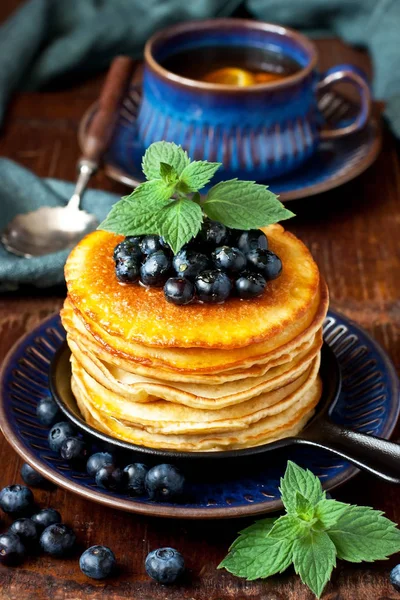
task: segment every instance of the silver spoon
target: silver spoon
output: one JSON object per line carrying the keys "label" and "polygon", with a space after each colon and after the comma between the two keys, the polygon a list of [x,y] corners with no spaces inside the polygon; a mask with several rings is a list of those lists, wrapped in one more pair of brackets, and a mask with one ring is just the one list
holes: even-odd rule
{"label": "silver spoon", "polygon": [[90,178],[97,169],[101,158],[107,148],[112,135],[120,103],[131,80],[135,63],[130,57],[118,56],[113,62],[108,73],[99,98],[98,108],[89,127],[83,150],[83,155],[78,164],[78,177],[74,192],[67,204],[62,207],[51,207],[43,206],[36,210],[28,213],[17,215],[9,224],[1,236],[1,240],[6,250],[17,255],[29,258],[48,254],[74,246],[85,235],[96,228],[98,224],[96,217],[80,209],[81,200]]}

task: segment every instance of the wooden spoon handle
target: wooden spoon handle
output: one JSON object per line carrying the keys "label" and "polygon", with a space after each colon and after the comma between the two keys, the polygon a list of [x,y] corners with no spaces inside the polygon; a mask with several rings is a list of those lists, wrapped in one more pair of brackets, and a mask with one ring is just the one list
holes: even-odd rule
{"label": "wooden spoon handle", "polygon": [[111,138],[116,120],[118,116],[118,109],[133,75],[134,70],[136,66],[136,61],[127,56],[118,56],[113,61],[109,70],[101,92],[96,113],[89,125],[81,159],[87,160],[98,163],[107,147]]}

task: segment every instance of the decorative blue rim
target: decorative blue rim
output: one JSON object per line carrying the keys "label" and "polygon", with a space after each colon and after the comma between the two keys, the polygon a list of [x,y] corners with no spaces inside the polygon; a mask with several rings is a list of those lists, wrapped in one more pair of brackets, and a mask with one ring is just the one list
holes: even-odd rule
{"label": "decorative blue rim", "polygon": [[[359,471],[345,461],[325,451],[308,447],[295,446],[270,453],[274,460],[258,472],[224,476],[221,472],[218,477],[202,475],[200,481],[189,481],[186,502],[181,504],[157,503],[144,497],[135,499],[98,488],[92,478],[83,472],[77,471],[47,447],[47,429],[38,423],[35,413],[37,403],[42,397],[50,396],[48,372],[51,359],[65,338],[58,314],[50,317],[20,340],[10,351],[4,362],[0,378],[0,421],[3,432],[8,441],[23,458],[50,480],[89,499],[124,510],[157,516],[180,518],[227,518],[267,513],[281,508],[278,486],[288,458],[311,470],[320,478],[326,490],[336,487],[355,475]],[[342,392],[331,416],[334,421],[354,430],[388,439],[394,428],[399,414],[399,383],[394,367],[383,349],[360,327],[340,314],[330,310],[324,325],[324,337],[334,351],[340,364],[343,380]]]}

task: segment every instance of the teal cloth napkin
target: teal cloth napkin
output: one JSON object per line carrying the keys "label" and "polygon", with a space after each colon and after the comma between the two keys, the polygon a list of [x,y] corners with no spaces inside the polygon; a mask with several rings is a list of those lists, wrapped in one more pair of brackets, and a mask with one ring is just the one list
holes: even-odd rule
{"label": "teal cloth napkin", "polygon": [[[386,101],[386,116],[395,134],[400,137],[400,48],[399,40],[400,20],[400,0],[246,0],[196,0],[192,2],[185,0],[29,0],[0,27],[0,125],[3,120],[10,96],[18,89],[36,90],[62,80],[64,84],[106,68],[116,54],[139,56],[146,40],[153,31],[179,21],[231,15],[239,10],[244,10],[256,18],[292,26],[313,35],[338,35],[350,43],[368,48],[374,62],[374,96]],[[2,229],[14,214],[31,210],[40,205],[61,203],[61,196],[67,199],[72,191],[71,184],[50,180],[42,181],[24,169],[6,160],[0,162],[0,228]],[[32,283],[40,287],[62,282],[62,267],[67,253],[58,253],[37,259],[20,259],[7,254],[0,247],[0,290],[14,288],[20,283]],[[89,190],[84,197],[84,207],[102,218],[116,199],[112,195]]]}

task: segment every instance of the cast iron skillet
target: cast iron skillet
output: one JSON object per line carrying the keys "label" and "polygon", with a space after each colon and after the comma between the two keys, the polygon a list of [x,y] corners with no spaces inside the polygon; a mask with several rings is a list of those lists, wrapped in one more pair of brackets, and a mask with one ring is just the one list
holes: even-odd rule
{"label": "cast iron skillet", "polygon": [[400,445],[372,436],[352,431],[334,423],[330,417],[341,390],[341,375],[337,359],[328,344],[324,343],[322,349],[320,373],[323,385],[323,393],[314,416],[306,426],[298,435],[267,444],[250,448],[215,452],[183,452],[149,448],[122,441],[100,432],[86,423],[79,410],[71,390],[70,381],[71,374],[70,361],[70,351],[65,341],[53,358],[50,368],[50,388],[53,396],[60,408],[78,428],[102,442],[113,446],[120,450],[132,452],[137,455],[138,460],[146,458],[154,462],[171,462],[177,464],[185,463],[191,467],[220,466],[223,460],[225,465],[245,461],[249,463],[265,462],[270,451],[296,444],[302,444],[327,450],[349,461],[361,469],[365,470],[389,482],[400,483]]}

